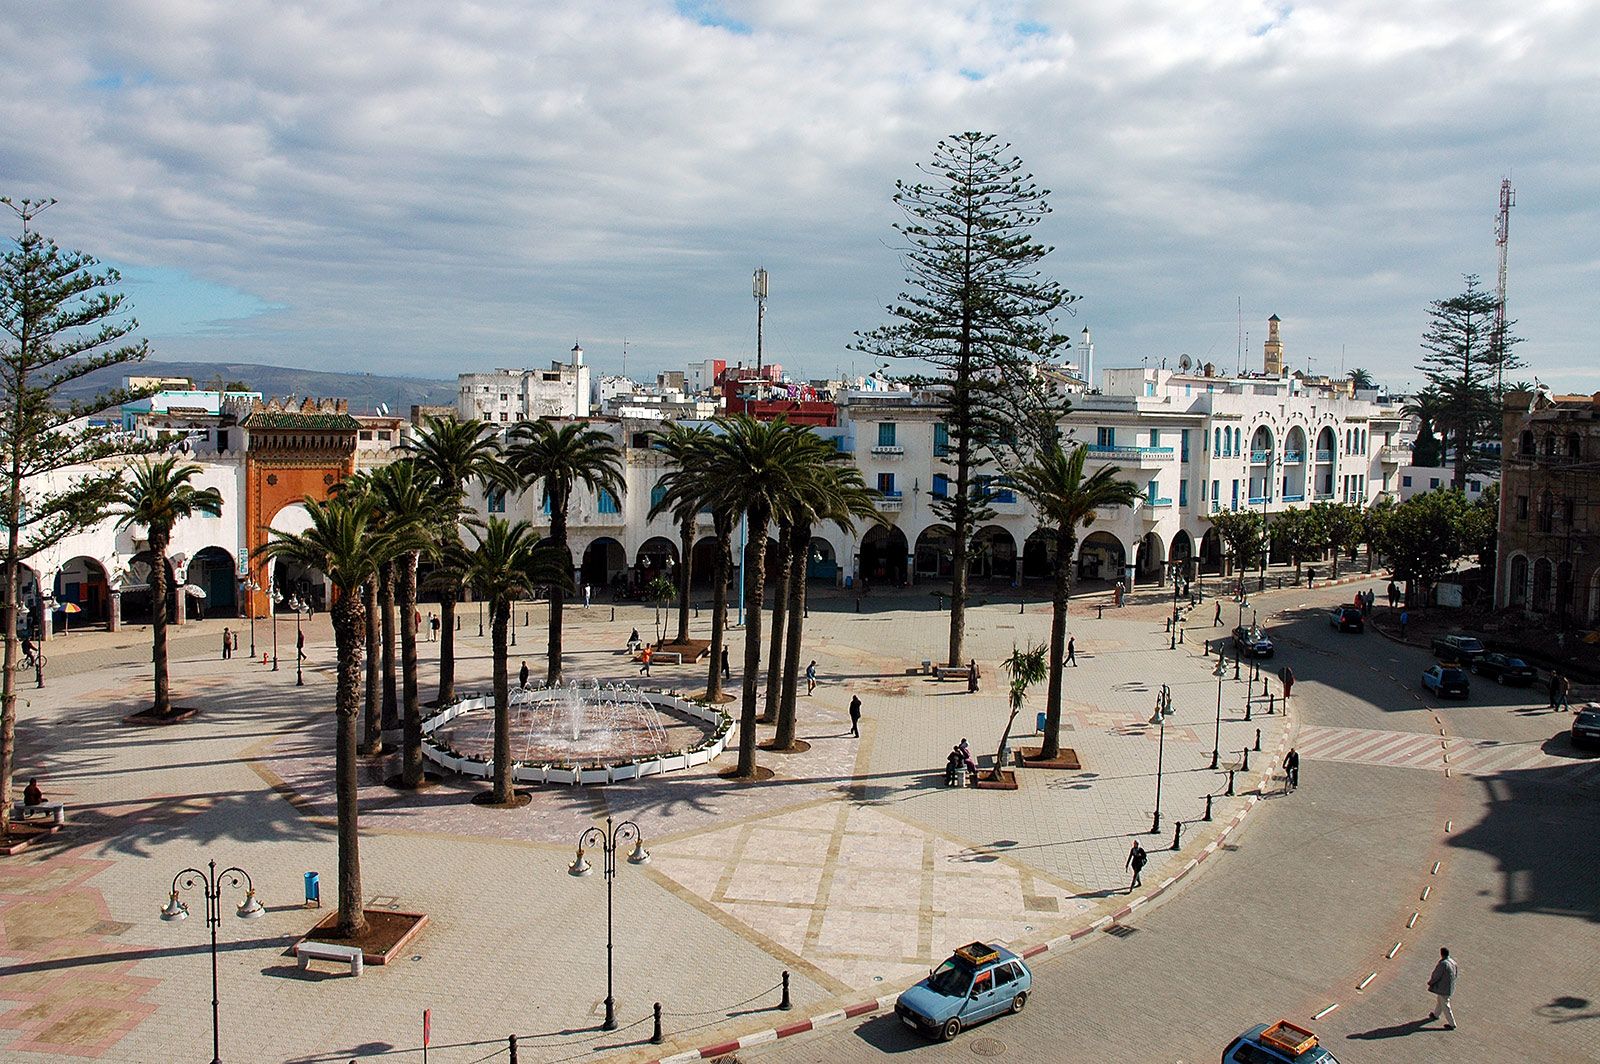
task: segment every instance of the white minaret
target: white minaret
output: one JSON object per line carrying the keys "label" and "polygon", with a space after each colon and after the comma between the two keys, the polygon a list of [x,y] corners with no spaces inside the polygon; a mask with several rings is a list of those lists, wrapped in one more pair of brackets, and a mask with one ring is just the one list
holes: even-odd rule
{"label": "white minaret", "polygon": [[1087,385],[1090,390],[1094,390],[1093,366],[1094,347],[1090,331],[1087,326],[1083,328],[1076,352],[1080,370]]}
{"label": "white minaret", "polygon": [[571,351],[571,364],[576,367],[583,365],[583,349],[576,341]]}

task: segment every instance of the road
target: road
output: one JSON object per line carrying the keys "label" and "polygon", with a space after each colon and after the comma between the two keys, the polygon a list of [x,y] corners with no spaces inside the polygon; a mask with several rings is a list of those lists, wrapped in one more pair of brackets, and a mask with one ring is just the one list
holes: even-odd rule
{"label": "road", "polygon": [[[1297,793],[1271,797],[1192,886],[1067,952],[1037,957],[1035,992],[1026,1011],[965,1032],[953,1044],[930,1044],[902,1027],[891,1015],[852,1020],[738,1054],[746,1064],[868,1061],[891,1055],[926,1061],[969,1060],[973,1055],[1021,1061],[1212,1061],[1233,1035],[1256,1022],[1285,1017],[1315,1029],[1342,1062],[1600,1061],[1600,974],[1595,947],[1600,910],[1600,858],[1591,823],[1600,794],[1600,761],[1572,749],[1563,732],[1571,717],[1549,713],[1540,693],[1475,682],[1469,703],[1443,706],[1417,686],[1431,655],[1376,634],[1336,634],[1325,623],[1325,609],[1350,591],[1284,591],[1256,601],[1279,643],[1278,662],[1294,668],[1298,737],[1310,743]],[[1423,1022],[1433,1002],[1424,985],[1442,945],[1461,963],[1456,1032]],[[1438,746],[1441,721],[1449,746]]]}

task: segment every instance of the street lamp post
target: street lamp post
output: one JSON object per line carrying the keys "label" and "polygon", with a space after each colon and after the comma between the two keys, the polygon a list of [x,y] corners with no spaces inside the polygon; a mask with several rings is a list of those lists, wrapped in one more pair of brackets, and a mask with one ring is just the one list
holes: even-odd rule
{"label": "street lamp post", "polygon": [[296,628],[297,632],[296,649],[296,669],[297,673],[296,686],[304,686],[303,673],[303,634],[302,621],[304,612],[309,608],[296,597],[290,600],[289,605],[296,615]]}
{"label": "street lamp post", "polygon": [[1214,748],[1210,766],[1212,770],[1218,769],[1220,761],[1220,725],[1222,706],[1222,698],[1223,678],[1222,669],[1218,668],[1218,681],[1216,705],[1216,719],[1214,737]]}
{"label": "street lamp post", "polygon": [[275,587],[269,591],[269,602],[272,612],[273,649],[272,660],[272,671],[279,671],[278,634],[278,613],[277,606],[283,602],[283,598],[281,594]]}
{"label": "street lamp post", "polygon": [[188,907],[179,899],[179,892],[201,887],[205,901],[205,916],[210,935],[213,1037],[213,1064],[221,1064],[217,951],[217,931],[221,917],[221,893],[224,885],[234,888],[245,885],[246,896],[236,909],[236,915],[242,919],[256,919],[266,911],[256,897],[250,875],[235,866],[217,872],[215,861],[209,861],[205,871],[191,867],[180,872],[174,878],[168,903],[160,911],[161,919],[170,922],[183,921],[188,915]]}
{"label": "street lamp post", "polygon": [[250,640],[250,649],[249,656],[253,661],[256,651],[255,626],[255,616],[253,604],[253,595],[262,589],[254,579],[247,577],[242,583],[247,596],[247,610],[249,622]]}
{"label": "street lamp post", "polygon": [[619,844],[631,841],[635,844],[626,861],[638,866],[649,862],[650,856],[643,843],[641,829],[630,819],[614,825],[612,818],[608,817],[604,830],[594,825],[579,835],[576,857],[568,870],[573,877],[584,877],[591,874],[592,867],[584,855],[587,848],[598,846],[603,856],[602,869],[606,885],[607,925],[606,955],[607,973],[607,994],[605,1000],[605,1015],[601,1030],[609,1031],[617,1029],[615,1013],[613,981],[613,882],[616,874],[616,851]]}
{"label": "street lamp post", "polygon": [[1164,683],[1158,696],[1154,713],[1149,723],[1159,725],[1157,790],[1154,816],[1150,833],[1155,834],[1161,831],[1161,790],[1164,759],[1164,741],[1165,719],[1174,712],[1172,708],[1170,686]]}

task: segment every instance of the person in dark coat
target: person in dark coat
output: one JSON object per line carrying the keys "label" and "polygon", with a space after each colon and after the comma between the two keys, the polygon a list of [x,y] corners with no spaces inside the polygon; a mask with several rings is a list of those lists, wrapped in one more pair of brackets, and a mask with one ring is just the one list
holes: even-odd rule
{"label": "person in dark coat", "polygon": [[231,656],[233,648],[233,642],[231,629],[227,627],[223,629],[221,654],[222,660],[228,660]]}
{"label": "person in dark coat", "polygon": [[968,672],[969,670],[968,685],[968,693],[976,693],[979,689],[979,672],[974,658],[969,663]]}
{"label": "person in dark coat", "polygon": [[1291,748],[1284,759],[1283,766],[1286,776],[1286,790],[1292,790],[1297,789],[1299,780],[1298,776],[1300,759],[1296,749]]}
{"label": "person in dark coat", "polygon": [[731,672],[728,647],[721,648],[721,659],[720,664],[723,680],[731,680]]}
{"label": "person in dark coat", "polygon": [[1148,857],[1147,853],[1139,843],[1135,840],[1130,851],[1124,868],[1132,870],[1132,877],[1128,892],[1142,885],[1141,878],[1141,872],[1147,861]]}
{"label": "person in dark coat", "polygon": [[859,737],[859,723],[861,718],[862,704],[858,695],[853,696],[849,705],[849,715],[851,722],[851,735],[855,737]]}
{"label": "person in dark coat", "polygon": [[1064,663],[1073,667],[1077,667],[1075,648],[1075,637],[1069,636],[1066,657]]}
{"label": "person in dark coat", "polygon": [[528,686],[530,671],[526,661],[523,661],[519,671],[519,686],[525,688]]}

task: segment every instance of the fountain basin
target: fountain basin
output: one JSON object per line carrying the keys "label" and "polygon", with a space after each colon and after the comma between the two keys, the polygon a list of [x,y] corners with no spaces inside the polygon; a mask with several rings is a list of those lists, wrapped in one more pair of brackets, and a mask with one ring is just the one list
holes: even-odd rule
{"label": "fountain basin", "polygon": [[[525,756],[512,762],[513,782],[594,786],[692,767],[709,762],[721,754],[732,730],[732,719],[726,712],[664,691],[627,688],[624,700],[634,718],[647,708],[661,719],[655,726],[645,721],[619,735],[613,730],[586,743],[581,725],[568,738],[564,720],[573,697],[574,687],[512,690],[512,730],[514,755],[520,748]],[[471,778],[490,778],[493,774],[492,745],[494,701],[491,693],[470,693],[423,721],[423,756],[446,771]],[[537,720],[546,727],[537,735],[530,734],[530,722]]]}

